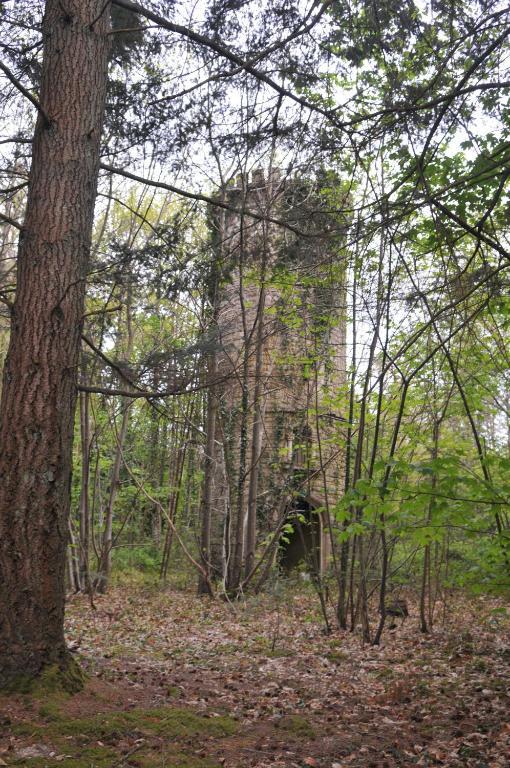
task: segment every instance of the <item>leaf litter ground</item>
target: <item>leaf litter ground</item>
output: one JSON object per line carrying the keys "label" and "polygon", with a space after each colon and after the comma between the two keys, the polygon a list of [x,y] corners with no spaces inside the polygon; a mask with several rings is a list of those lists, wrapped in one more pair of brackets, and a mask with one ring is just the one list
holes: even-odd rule
{"label": "leaf litter ground", "polygon": [[510,765],[510,609],[500,599],[452,600],[445,620],[429,635],[420,634],[415,608],[408,620],[384,635],[381,647],[363,646],[357,633],[335,632],[327,636],[322,629],[314,596],[303,592],[253,598],[236,605],[194,597],[190,592],[135,588],[115,588],[92,610],[83,596],[71,599],[67,614],[68,638],[89,678],[84,691],[74,696],[0,696],[0,766],[25,765],[31,768],[221,768],[253,767],[390,768],[397,766],[462,766],[480,768],[503,768]]}

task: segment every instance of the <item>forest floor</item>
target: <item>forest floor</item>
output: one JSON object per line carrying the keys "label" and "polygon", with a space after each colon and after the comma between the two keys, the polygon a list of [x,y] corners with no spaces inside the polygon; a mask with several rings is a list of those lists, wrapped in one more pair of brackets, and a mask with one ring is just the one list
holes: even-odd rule
{"label": "forest floor", "polygon": [[301,592],[254,598],[235,606],[198,598],[184,591],[116,587],[92,609],[82,596],[70,599],[67,616],[68,639],[89,678],[83,692],[69,697],[60,694],[0,696],[0,766],[87,768],[270,768],[323,768],[419,766],[472,766],[478,768],[502,768],[510,765],[510,607],[499,600],[454,598],[431,635],[420,634],[416,608],[412,606],[409,619],[384,635],[381,647],[363,646],[358,635],[344,632],[323,633],[315,596]]}

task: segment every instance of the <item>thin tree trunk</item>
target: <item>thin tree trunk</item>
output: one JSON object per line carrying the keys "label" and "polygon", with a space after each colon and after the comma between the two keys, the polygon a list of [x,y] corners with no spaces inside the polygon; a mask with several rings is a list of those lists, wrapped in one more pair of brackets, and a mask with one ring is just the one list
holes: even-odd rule
{"label": "thin tree trunk", "polygon": [[[200,574],[197,588],[199,594],[210,594],[211,564],[211,533],[214,497],[214,482],[216,455],[216,437],[219,405],[217,388],[218,366],[218,359],[217,342],[215,337],[212,341],[212,348],[209,354],[207,375],[209,384],[207,403],[207,418],[206,453],[205,457],[203,495],[201,507],[201,529],[200,554],[203,567],[206,575]],[[218,282],[219,278],[218,269],[218,261],[214,260],[212,267],[210,298],[212,306],[212,328],[218,328]]]}
{"label": "thin tree trunk", "polygon": [[[114,509],[120,482],[120,473],[122,465],[122,456],[128,428],[131,402],[124,404],[120,431],[117,436],[117,444],[113,468],[111,474],[109,494],[102,539],[100,561],[98,565],[98,572],[96,580],[96,590],[103,595],[107,590],[111,572],[111,562],[113,543],[113,529]],[[126,296],[126,320],[127,336],[125,354],[127,361],[131,357],[133,349],[134,335],[131,310],[132,300],[131,286],[128,286]]]}
{"label": "thin tree trunk", "polygon": [[106,512],[102,539],[100,560],[96,582],[96,591],[102,594],[107,592],[111,571],[111,559],[113,543],[113,524],[115,503],[120,483],[120,472],[122,465],[122,452],[126,437],[129,421],[129,404],[126,404],[123,411],[121,426],[118,436],[116,453],[110,481],[110,488]]}
{"label": "thin tree trunk", "polygon": [[[250,574],[255,562],[255,554],[257,535],[257,510],[258,484],[260,473],[260,458],[262,445],[264,410],[262,400],[263,338],[264,334],[265,287],[262,283],[259,299],[256,342],[255,382],[253,402],[254,422],[253,420],[248,496],[246,530],[245,565],[245,578]],[[265,257],[262,270],[265,273]],[[261,278],[265,281],[265,274]]]}
{"label": "thin tree trunk", "polygon": [[[244,280],[243,275],[245,247],[244,242],[244,219],[241,215],[240,226],[239,271],[239,295],[244,343],[241,386],[241,407],[239,431],[239,453],[236,501],[235,534],[232,549],[232,559],[228,555],[229,567],[227,589],[233,593],[237,593],[240,587],[244,554],[246,515],[245,501],[246,463],[248,445],[249,409],[249,378],[250,348],[253,329],[249,330],[247,309],[244,297]],[[230,540],[227,547],[230,551]],[[238,426],[233,426],[235,432]]]}
{"label": "thin tree trunk", "polygon": [[[425,545],[420,597],[420,628],[422,633],[429,633],[431,626],[430,616],[431,611],[430,572],[431,547],[430,542]],[[427,524],[430,525],[432,520],[432,512],[434,504],[434,494],[436,489],[437,479],[435,468],[431,483],[431,495],[428,507],[427,516]],[[433,429],[433,436],[432,459],[435,460],[438,458],[439,446],[439,422],[435,417]],[[429,615],[429,621],[427,621],[427,612]]]}
{"label": "thin tree trunk", "polygon": [[[174,452],[170,454],[169,469],[169,490],[168,511],[165,517],[169,524],[166,535],[160,572],[160,578],[164,581],[167,577],[175,531],[175,524],[181,493],[184,468],[188,450],[190,427],[195,402],[191,399],[186,407],[184,425],[180,430],[176,424],[173,434],[172,440]],[[207,574],[199,567],[199,573]],[[162,506],[157,502],[161,513]]]}
{"label": "thin tree trunk", "polygon": [[[163,484],[165,460],[165,451],[167,428],[167,421],[162,425],[160,421],[158,409],[153,407],[150,414],[150,445],[148,453],[148,465],[147,470],[153,478],[155,488],[161,488]],[[162,522],[160,511],[156,504],[149,508],[151,537],[155,547],[159,550],[161,544]],[[159,372],[156,368],[154,375],[152,385],[155,392],[159,389],[160,381]],[[159,300],[159,287],[156,294]]]}
{"label": "thin tree trunk", "polygon": [[[430,559],[430,544],[426,544],[424,548],[424,557],[422,573],[420,596],[420,629],[423,634],[428,634],[430,630],[427,620],[427,594],[428,576],[430,573],[429,565]],[[430,600],[430,593],[429,595],[429,602]]]}
{"label": "thin tree trunk", "polygon": [[[149,463],[147,470],[153,477],[155,487],[159,477],[158,456],[158,445],[160,434],[160,427],[157,412],[153,409],[150,415],[151,424],[150,435],[150,442],[148,455]],[[157,524],[157,507],[149,508],[151,535],[156,546],[159,547],[160,543],[160,529]],[[158,385],[158,378],[154,376],[154,382],[156,388]]]}
{"label": "thin tree trunk", "polygon": [[76,542],[72,526],[69,519],[69,544],[67,553],[69,576],[69,585],[71,590],[78,593],[82,587],[79,569],[79,564],[76,551]]}
{"label": "thin tree trunk", "polygon": [[[159,442],[155,456],[157,460],[158,471],[157,472],[157,484],[159,489],[163,488],[165,476],[166,452],[168,424],[165,420],[158,435]],[[159,507],[154,504],[151,514],[151,531],[154,544],[158,551],[161,547],[162,531],[162,517]]]}
{"label": "thin tree trunk", "polygon": [[21,676],[36,677],[46,665],[70,666],[63,632],[65,577],[76,386],[87,270],[89,261],[101,133],[105,99],[108,52],[109,4],[101,0],[67,0],[64,12],[60,0],[47,0],[43,25],[44,50],[40,96],[41,109],[35,129],[25,222],[19,241],[16,300],[13,309],[10,341],[4,372],[0,420],[0,626],[0,687]]}
{"label": "thin tree trunk", "polygon": [[248,383],[249,349],[246,341],[246,347],[244,352],[242,382],[241,413],[239,458],[236,509],[237,513],[235,529],[235,538],[233,548],[233,555],[227,588],[233,593],[238,591],[241,579],[244,553],[245,534],[246,512],[244,501],[245,495],[246,458],[248,443],[248,424],[249,392]]}
{"label": "thin tree trunk", "polygon": [[[351,462],[353,442],[353,429],[355,402],[355,388],[357,353],[357,308],[356,301],[357,283],[356,266],[354,264],[352,318],[352,347],[351,368],[349,386],[349,406],[346,444],[344,490],[346,494],[350,488],[351,478]],[[347,629],[347,589],[350,546],[349,538],[343,538],[340,549],[340,560],[338,586],[337,618],[340,629]],[[350,522],[349,516],[346,515],[342,528],[345,535]]]}
{"label": "thin tree trunk", "polygon": [[180,498],[183,473],[187,451],[186,445],[182,445],[178,450],[174,473],[174,479],[169,501],[167,520],[170,524],[167,533],[164,549],[162,565],[160,575],[161,579],[166,579],[170,562],[170,558],[175,532],[175,525]]}
{"label": "thin tree trunk", "polygon": [[198,584],[198,594],[210,594],[211,562],[211,530],[213,499],[213,484],[216,447],[216,429],[218,409],[218,401],[215,383],[218,371],[217,358],[217,353],[214,349],[210,355],[209,372],[210,381],[207,408],[207,428],[206,451],[204,473],[204,485],[202,509],[200,553],[203,567],[207,575],[207,579],[200,573]]}
{"label": "thin tree trunk", "polygon": [[91,586],[89,564],[90,532],[90,516],[89,493],[90,469],[90,449],[91,445],[90,434],[89,407],[89,393],[80,393],[80,409],[81,449],[82,458],[80,500],[79,514],[80,514],[79,566],[80,580],[80,589],[91,592]]}

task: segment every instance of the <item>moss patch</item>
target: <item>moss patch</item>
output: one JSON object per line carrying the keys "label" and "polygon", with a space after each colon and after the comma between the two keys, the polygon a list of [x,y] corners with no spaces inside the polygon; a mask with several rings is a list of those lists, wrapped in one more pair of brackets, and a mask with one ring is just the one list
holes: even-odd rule
{"label": "moss patch", "polygon": [[227,716],[210,717],[183,709],[166,707],[109,712],[88,717],[69,718],[63,711],[64,700],[56,698],[40,704],[38,713],[46,719],[46,724],[21,723],[12,727],[11,732],[17,735],[29,736],[32,743],[46,746],[47,751],[53,751],[55,756],[11,759],[8,765],[26,765],[30,768],[80,768],[110,768],[124,751],[126,744],[133,743],[133,738],[141,738],[140,746],[133,754],[130,764],[148,768],[220,768],[217,762],[188,753],[182,742],[196,744],[196,740],[232,736],[240,726]]}
{"label": "moss patch", "polygon": [[[97,747],[81,749],[79,754],[56,755],[55,757],[42,757],[11,759],[8,766],[25,766],[29,768],[74,768],[109,768],[119,762],[120,758],[118,751],[111,747]],[[134,753],[131,758],[126,757],[127,764],[135,765],[139,768],[221,768],[220,764],[207,758],[192,756],[174,749],[166,750],[146,749],[139,752]]]}
{"label": "moss patch", "polygon": [[311,724],[305,717],[298,715],[289,715],[281,718],[281,719],[278,723],[278,727],[288,733],[301,738],[305,738],[314,739],[316,736],[315,730]]}
{"label": "moss patch", "polygon": [[344,652],[337,650],[331,650],[325,654],[325,658],[332,663],[336,664],[340,664],[348,660],[349,656]]}
{"label": "moss patch", "polygon": [[276,648],[267,652],[267,658],[287,658],[295,656],[294,651],[288,649],[280,648],[281,649]]}
{"label": "moss patch", "polygon": [[128,711],[116,711],[85,718],[69,718],[61,714],[59,707],[52,703],[40,707],[39,712],[49,720],[48,725],[42,726],[25,723],[14,726],[11,730],[18,735],[26,735],[31,734],[45,736],[48,740],[57,743],[64,737],[91,738],[110,741],[115,741],[126,735],[144,734],[160,736],[166,738],[185,738],[204,735],[214,737],[221,737],[231,735],[237,731],[239,725],[229,717],[208,717],[183,709],[163,707],[152,709],[135,709]]}
{"label": "moss patch", "polygon": [[22,674],[12,677],[4,683],[2,689],[10,693],[31,694],[36,697],[43,697],[49,693],[64,692],[71,694],[76,693],[82,689],[86,680],[86,676],[74,658],[69,655],[63,665],[53,664],[44,667],[38,676]]}
{"label": "moss patch", "polygon": [[195,756],[191,756],[182,752],[176,753],[174,749],[171,753],[166,751],[162,752],[153,751],[136,756],[136,763],[139,768],[221,768],[221,765],[216,761],[211,761],[210,759]]}
{"label": "moss patch", "polygon": [[37,708],[37,712],[39,716],[49,721],[60,721],[62,718],[62,710],[69,699],[69,695],[64,693],[59,694],[54,694],[47,697],[41,702]]}
{"label": "moss patch", "polygon": [[390,667],[382,667],[376,671],[374,675],[377,679],[382,680],[389,680],[395,677],[395,671]]}
{"label": "moss patch", "polygon": [[58,732],[65,735],[74,735],[78,734],[108,737],[114,736],[118,733],[125,734],[132,734],[133,732],[148,733],[169,738],[179,738],[205,734],[218,737],[229,735],[235,732],[237,725],[228,717],[208,718],[186,710],[170,708],[157,708],[155,709],[137,709],[125,712],[115,712],[91,717],[63,721],[58,724]]}
{"label": "moss patch", "polygon": [[68,749],[64,756],[59,754],[54,757],[37,757],[31,758],[11,759],[8,764],[10,766],[18,766],[22,765],[28,768],[56,768],[58,765],[61,768],[110,768],[118,758],[118,754],[113,748],[101,747],[96,747],[81,749],[79,754],[73,755],[74,749]]}

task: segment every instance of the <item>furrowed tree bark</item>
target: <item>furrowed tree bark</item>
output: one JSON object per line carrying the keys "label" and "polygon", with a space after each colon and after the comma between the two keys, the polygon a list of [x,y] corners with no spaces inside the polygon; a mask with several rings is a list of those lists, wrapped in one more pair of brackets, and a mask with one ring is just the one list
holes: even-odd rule
{"label": "furrowed tree bark", "polygon": [[44,49],[40,95],[41,108],[35,129],[26,214],[19,241],[16,298],[13,310],[10,342],[4,372],[0,424],[0,686],[13,686],[19,679],[36,678],[48,666],[58,665],[62,670],[72,667],[64,642],[64,584],[70,498],[71,462],[77,375],[87,270],[89,259],[105,97],[108,51],[109,7],[103,0],[47,0],[43,25]]}

